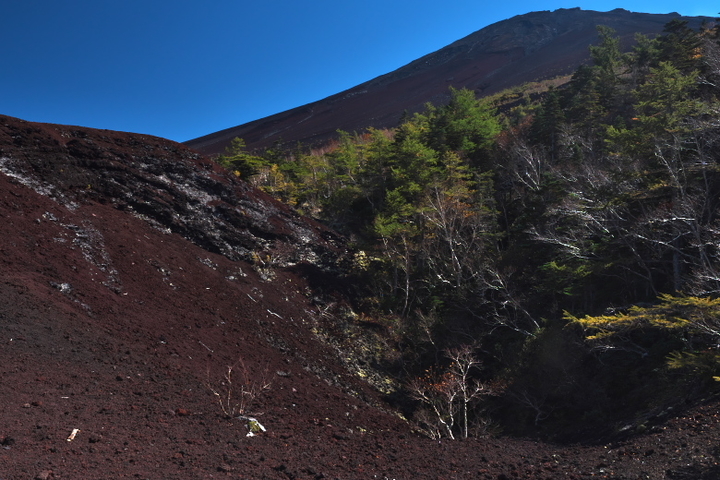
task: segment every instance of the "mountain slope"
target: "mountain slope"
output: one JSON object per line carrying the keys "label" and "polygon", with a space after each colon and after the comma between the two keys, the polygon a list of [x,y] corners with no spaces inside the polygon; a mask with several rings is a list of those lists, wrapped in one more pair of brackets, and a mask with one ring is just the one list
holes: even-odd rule
{"label": "mountain slope", "polygon": [[[180,144],[148,136],[27,122],[0,116],[0,329],[0,471],[3,479],[104,478],[152,478],[175,479],[240,478],[266,479],[377,478],[715,478],[720,425],[715,402],[700,406],[630,440],[609,445],[564,447],[501,437],[439,442],[423,437],[393,413],[380,394],[342,364],[345,354],[317,340],[323,325],[342,323],[329,306],[346,302],[334,267],[344,257],[343,241],[328,230],[288,210]],[[248,421],[226,418],[208,385],[225,395],[228,384],[222,377],[233,364],[235,384],[270,384],[247,407],[268,430],[249,437]]]}
{"label": "mountain slope", "polygon": [[[332,137],[338,129],[348,131],[361,131],[368,127],[384,128],[395,126],[404,112],[417,112],[428,102],[440,104],[447,100],[450,86],[475,90],[479,96],[495,93],[511,86],[570,73],[589,58],[588,46],[597,41],[596,25],[606,25],[616,30],[626,47],[631,44],[636,32],[652,35],[661,32],[665,24],[680,15],[674,14],[663,15],[635,13],[620,9],[607,12],[586,11],[578,9],[562,9],[554,11],[532,12],[490,25],[438,51],[425,56],[397,70],[322,100],[185,142],[189,146],[206,154],[222,154],[233,138],[242,137],[250,148],[268,147],[278,140],[292,145],[298,142],[310,144],[320,143]],[[689,24],[695,28],[708,18],[688,17]]]}

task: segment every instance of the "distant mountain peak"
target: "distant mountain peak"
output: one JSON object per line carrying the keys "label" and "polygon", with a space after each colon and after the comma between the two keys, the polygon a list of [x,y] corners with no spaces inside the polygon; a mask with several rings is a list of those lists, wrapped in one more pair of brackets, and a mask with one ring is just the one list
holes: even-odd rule
{"label": "distant mountain peak", "polygon": [[[487,26],[435,52],[430,53],[398,69],[347,90],[318,101],[186,142],[188,146],[206,154],[222,154],[234,137],[242,137],[250,148],[264,148],[279,142],[294,145],[298,142],[311,145],[325,142],[334,137],[337,130],[362,131],[369,127],[388,128],[396,126],[403,113],[421,111],[426,103],[441,104],[449,98],[449,87],[473,89],[479,96],[492,94],[513,86],[571,73],[580,65],[589,61],[589,46],[597,41],[597,25],[606,25],[614,29],[628,47],[633,41],[635,33],[654,35],[660,33],[668,22],[680,15],[676,13],[664,14],[638,13],[619,8],[606,12],[591,11],[578,8],[563,8],[552,11],[538,11],[516,16]],[[710,17],[686,17],[692,27],[697,28]]]}

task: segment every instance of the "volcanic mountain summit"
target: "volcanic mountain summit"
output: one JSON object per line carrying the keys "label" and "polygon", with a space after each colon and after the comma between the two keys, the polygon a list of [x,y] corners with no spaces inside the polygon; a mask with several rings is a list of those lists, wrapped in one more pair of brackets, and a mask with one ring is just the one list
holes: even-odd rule
{"label": "volcanic mountain summit", "polygon": [[491,25],[394,71],[319,101],[188,141],[187,145],[206,154],[222,154],[235,137],[243,138],[250,149],[267,147],[278,141],[293,146],[298,142],[310,145],[321,143],[333,137],[338,130],[361,132],[369,127],[382,128],[395,127],[404,113],[421,111],[426,103],[443,104],[449,97],[449,87],[472,89],[479,96],[489,95],[513,86],[569,74],[589,59],[588,47],[597,41],[597,25],[605,25],[614,29],[627,49],[638,32],[652,37],[661,32],[668,22],[677,18],[687,20],[690,27],[695,28],[712,19],[703,17],[682,17],[677,14],[647,14],[618,9],[607,12],[588,11],[575,8],[535,12],[517,16]]}

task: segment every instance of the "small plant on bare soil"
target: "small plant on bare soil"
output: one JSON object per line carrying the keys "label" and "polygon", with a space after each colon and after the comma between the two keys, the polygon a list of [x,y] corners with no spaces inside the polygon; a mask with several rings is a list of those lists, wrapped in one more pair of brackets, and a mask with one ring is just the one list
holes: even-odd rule
{"label": "small plant on bare soil", "polygon": [[243,359],[239,358],[233,365],[227,366],[221,378],[214,380],[209,366],[208,368],[205,386],[214,396],[222,412],[226,417],[230,418],[247,414],[248,410],[261,394],[270,388],[271,384],[268,366],[259,372],[251,371]]}
{"label": "small plant on bare soil", "polygon": [[472,375],[473,371],[479,367],[480,363],[470,346],[465,346],[449,350],[445,353],[451,363],[445,371],[441,373],[431,370],[424,376],[415,380],[409,384],[411,396],[424,404],[416,416],[417,421],[428,435],[434,438],[447,437],[455,440],[457,432],[463,438],[467,438],[471,429],[470,420],[470,412],[476,408],[482,396],[493,394],[493,389],[476,379]]}

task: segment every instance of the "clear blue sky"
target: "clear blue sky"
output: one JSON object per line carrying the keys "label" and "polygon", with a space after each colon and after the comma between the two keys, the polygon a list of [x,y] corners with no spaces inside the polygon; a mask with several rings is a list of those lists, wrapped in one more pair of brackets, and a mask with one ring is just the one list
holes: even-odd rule
{"label": "clear blue sky", "polygon": [[311,0],[307,1],[289,0],[4,0],[0,8],[0,113],[33,121],[67,124],[151,134],[184,141],[318,100],[389,72],[495,22],[531,11],[578,7],[602,11],[620,8],[638,12],[720,16],[720,4],[706,0],[683,2],[662,0],[590,1],[579,0],[515,1],[447,0]]}

